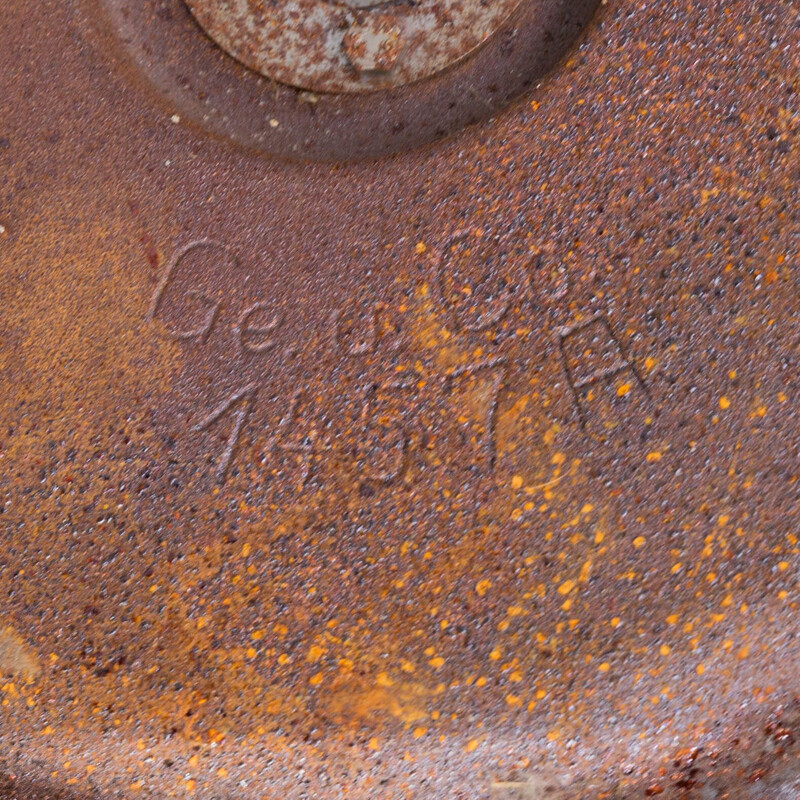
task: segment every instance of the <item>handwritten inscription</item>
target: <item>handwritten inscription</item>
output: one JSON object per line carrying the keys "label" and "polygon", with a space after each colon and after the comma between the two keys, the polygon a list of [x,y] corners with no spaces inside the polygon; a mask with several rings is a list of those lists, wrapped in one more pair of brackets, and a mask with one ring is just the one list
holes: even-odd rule
{"label": "handwritten inscription", "polygon": [[[179,340],[199,340],[204,343],[211,333],[221,309],[221,300],[193,285],[182,289],[176,279],[179,275],[185,283],[204,274],[203,267],[210,262],[213,270],[224,269],[227,262],[235,262],[235,258],[223,244],[210,240],[201,240],[190,243],[178,251],[170,263],[155,292],[149,313],[149,320],[160,317],[169,336]],[[191,270],[181,270],[182,265],[196,260],[200,267],[195,275]],[[168,319],[161,312],[167,304],[174,309]],[[174,294],[175,298],[171,303],[167,303],[167,294]]]}
{"label": "handwritten inscription", "polygon": [[467,232],[460,232],[449,239],[446,243],[441,256],[436,262],[435,283],[439,291],[445,310],[455,330],[479,332],[491,329],[507,315],[515,302],[523,302],[529,298],[529,281],[528,265],[518,258],[511,258],[509,253],[495,250],[481,240],[476,240]]}
{"label": "handwritten inscription", "polygon": [[[581,322],[560,328],[557,332],[558,345],[569,387],[583,427],[587,426],[587,418],[584,396],[585,390],[598,384],[605,383],[623,374],[627,374],[632,378],[632,382],[648,400],[652,399],[642,376],[632,361],[627,355],[606,314],[596,314]],[[588,334],[588,343],[579,341],[581,334]],[[571,358],[570,347],[578,344]],[[586,364],[593,360],[598,362],[586,368]],[[579,372],[578,363],[585,368]],[[594,346],[586,348],[587,343]]]}
{"label": "handwritten inscription", "polygon": [[[405,375],[397,379],[362,382],[350,405],[355,409],[345,438],[354,444],[350,453],[363,479],[379,484],[389,484],[407,479],[415,450],[426,448],[425,436],[446,436],[451,429],[490,472],[498,460],[498,414],[514,368],[514,355],[484,353],[471,345],[474,356],[433,376]],[[529,247],[499,249],[463,231],[447,239],[439,257],[431,260],[432,280],[441,313],[455,337],[483,337],[514,328],[507,324],[513,311],[521,321],[524,314],[569,297],[569,275],[550,249]],[[154,293],[148,315],[168,337],[198,346],[205,346],[223,319],[225,276],[237,270],[239,257],[218,240],[195,240],[176,251]],[[643,375],[629,355],[606,314],[596,313],[555,329],[554,342],[565,376],[570,398],[584,429],[588,422],[587,391],[624,375],[645,399],[652,399]],[[304,388],[297,388],[261,438],[262,463],[277,475],[288,476],[299,491],[314,477],[315,468],[337,435],[322,424],[317,402]],[[380,302],[361,308],[334,309],[323,319],[329,350],[335,362],[379,356],[379,363],[387,363],[402,350],[401,323],[388,303]],[[244,435],[252,426],[254,406],[267,389],[264,379],[250,377],[216,401],[194,425],[195,433],[219,437],[221,450],[214,460],[216,480],[225,483]],[[224,315],[239,357],[266,355],[285,360],[300,350],[282,335],[288,312],[276,300],[251,297],[240,302],[238,311]],[[439,409],[429,416],[425,434],[425,403],[419,395],[423,384]],[[465,396],[470,398],[470,413],[452,413]]]}
{"label": "handwritten inscription", "polygon": [[357,456],[364,475],[371,480],[387,484],[401,478],[408,466],[408,457],[411,438],[402,409],[416,388],[411,381],[396,381],[385,384],[368,386],[364,392],[364,400],[361,408]]}
{"label": "handwritten inscription", "polygon": [[[269,303],[258,302],[246,308],[242,313],[235,327],[236,339],[241,350],[254,353],[263,353],[273,349],[277,343],[277,339],[272,336],[280,326],[281,316],[277,313],[271,312]],[[259,319],[265,320],[260,324],[256,324]]]}
{"label": "handwritten inscription", "polygon": [[455,381],[460,379],[475,382],[482,373],[490,376],[488,404],[487,414],[483,434],[484,447],[490,467],[494,467],[497,455],[496,442],[496,430],[497,412],[500,393],[505,384],[506,372],[506,360],[502,358],[495,358],[481,361],[462,367],[457,368],[445,377],[445,385],[450,389]]}
{"label": "handwritten inscription", "polygon": [[229,413],[233,415],[233,423],[223,453],[218,462],[216,470],[217,479],[223,482],[226,476],[243,428],[251,409],[252,402],[258,390],[258,385],[250,384],[226,399],[221,403],[196,426],[196,430],[200,431],[208,429]]}

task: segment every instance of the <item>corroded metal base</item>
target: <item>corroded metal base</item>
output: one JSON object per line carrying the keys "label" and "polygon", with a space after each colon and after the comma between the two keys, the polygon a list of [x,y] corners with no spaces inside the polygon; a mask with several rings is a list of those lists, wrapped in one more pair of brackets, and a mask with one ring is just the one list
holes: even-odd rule
{"label": "corroded metal base", "polygon": [[[550,786],[562,797],[788,797],[796,793],[798,539],[798,392],[798,33],[795,4],[610,2],[602,6],[583,39],[554,73],[496,117],[443,142],[380,161],[332,165],[283,162],[210,135],[114,55],[116,45],[90,4],[48,1],[10,3],[0,33],[0,518],[0,797],[531,798]],[[228,126],[252,112],[231,105]]]}

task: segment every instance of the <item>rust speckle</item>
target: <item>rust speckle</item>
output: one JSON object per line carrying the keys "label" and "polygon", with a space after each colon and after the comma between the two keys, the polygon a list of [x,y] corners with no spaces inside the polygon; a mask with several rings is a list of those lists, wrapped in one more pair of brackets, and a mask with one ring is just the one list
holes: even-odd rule
{"label": "rust speckle", "polygon": [[17,678],[27,681],[34,681],[41,673],[41,668],[37,656],[11,626],[3,626],[0,622],[0,675],[6,678]]}

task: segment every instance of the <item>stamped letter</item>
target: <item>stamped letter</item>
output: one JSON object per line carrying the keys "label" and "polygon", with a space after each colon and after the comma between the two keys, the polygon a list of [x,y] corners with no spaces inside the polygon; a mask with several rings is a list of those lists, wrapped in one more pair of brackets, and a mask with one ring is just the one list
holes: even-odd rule
{"label": "stamped letter", "polygon": [[220,483],[224,483],[244,426],[251,409],[252,402],[259,388],[257,384],[251,383],[234,393],[220,404],[199,423],[195,426],[195,430],[200,431],[208,429],[234,408],[239,407],[233,414],[233,423],[222,454],[219,460],[215,471],[217,479]]}
{"label": "stamped letter", "polygon": [[403,412],[407,407],[407,392],[414,390],[414,384],[406,381],[397,381],[378,386],[377,384],[367,387],[361,413],[362,433],[357,448],[358,457],[365,478],[379,483],[388,484],[403,476],[406,471],[410,441],[410,437],[403,419]]}
{"label": "stamped letter", "polygon": [[176,252],[154,294],[147,320],[161,319],[169,336],[179,340],[197,340],[203,343],[208,339],[221,308],[221,301],[211,293],[210,281],[226,262],[235,263],[235,259],[225,246],[212,240],[199,240],[185,246]]}
{"label": "stamped letter", "polygon": [[[581,392],[597,384],[608,382],[614,377],[626,372],[632,377],[633,381],[648,401],[652,399],[641,375],[627,355],[606,314],[599,313],[581,322],[559,329],[557,333],[558,346],[567,380],[583,428],[587,427],[587,417]],[[591,360],[598,362],[582,370],[578,369],[578,362]],[[568,346],[576,345],[569,354]]]}
{"label": "stamped letter", "polygon": [[265,316],[271,306],[267,303],[257,302],[244,310],[240,316],[235,328],[236,338],[243,351],[254,353],[264,353],[276,346],[277,340],[269,336],[280,327],[281,321],[280,315],[275,313],[268,317],[267,321],[261,325],[252,325],[251,322],[254,317]]}
{"label": "stamped letter", "polygon": [[528,292],[528,277],[518,258],[518,254],[493,242],[487,242],[467,232],[458,232],[446,242],[436,268],[435,282],[447,313],[455,329],[474,332],[485,331],[500,323],[509,312],[516,299]]}
{"label": "stamped letter", "polygon": [[444,377],[445,387],[451,388],[457,379],[466,379],[471,383],[478,381],[480,375],[485,373],[489,379],[489,389],[486,400],[486,417],[483,426],[483,446],[490,469],[494,468],[497,454],[496,429],[497,425],[497,415],[500,392],[506,379],[506,360],[501,357],[487,359],[455,369]]}

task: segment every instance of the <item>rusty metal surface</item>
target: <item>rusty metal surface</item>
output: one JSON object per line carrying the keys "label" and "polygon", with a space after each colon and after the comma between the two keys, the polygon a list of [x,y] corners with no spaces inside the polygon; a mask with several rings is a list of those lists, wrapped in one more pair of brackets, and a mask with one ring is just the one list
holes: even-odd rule
{"label": "rusty metal surface", "polygon": [[118,58],[94,1],[16,0],[4,7],[0,39],[0,493],[0,797],[149,797],[480,798],[592,797],[789,798],[798,794],[798,608],[800,320],[798,294],[798,10],[796,2],[661,3],[608,0],[555,71],[495,117],[435,144],[381,160],[334,164],[287,162],[238,146],[141,76],[142,63]]}
{"label": "rusty metal surface", "polygon": [[322,160],[360,160],[421,146],[495,114],[533,86],[568,52],[594,12],[600,0],[540,0],[521,4],[510,20],[487,44],[430,80],[378,92],[342,94],[314,94],[279,84],[243,67],[204,34],[182,0],[103,0],[85,5],[93,30],[93,43],[124,71],[133,67],[134,74],[152,85],[163,110],[170,115],[178,110],[181,118],[215,135],[265,153],[282,157]]}
{"label": "rusty metal surface", "polygon": [[461,60],[500,29],[521,0],[421,0],[412,4],[351,0],[338,3],[327,0],[293,0],[276,4],[235,0],[187,0],[188,6],[205,31],[229,53],[257,72],[290,85],[322,92],[365,92],[401,85],[427,77]]}

